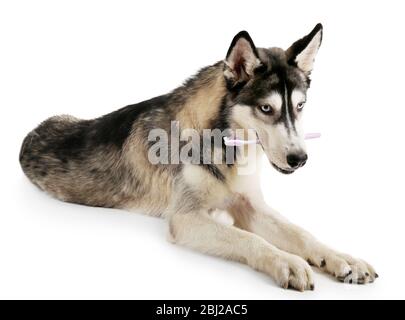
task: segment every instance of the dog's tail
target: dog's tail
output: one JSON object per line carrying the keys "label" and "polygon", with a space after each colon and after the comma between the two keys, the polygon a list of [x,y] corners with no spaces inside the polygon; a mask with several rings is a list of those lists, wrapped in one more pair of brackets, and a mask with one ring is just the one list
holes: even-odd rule
{"label": "dog's tail", "polygon": [[41,186],[41,182],[48,173],[48,172],[54,165],[55,160],[52,151],[58,141],[65,131],[66,127],[80,120],[71,116],[64,115],[62,116],[54,116],[44,121],[27,135],[23,140],[19,154],[19,161],[22,169],[26,176],[36,185]]}

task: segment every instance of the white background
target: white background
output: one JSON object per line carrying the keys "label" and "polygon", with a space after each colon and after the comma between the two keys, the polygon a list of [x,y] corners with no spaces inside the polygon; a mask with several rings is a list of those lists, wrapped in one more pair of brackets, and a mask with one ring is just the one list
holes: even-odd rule
{"label": "white background", "polygon": [[[1,129],[0,298],[194,298],[321,299],[404,298],[404,178],[404,48],[403,33],[405,26],[401,1],[251,1],[33,1],[14,1],[0,3],[0,91]],[[321,131],[323,138],[308,142],[310,160],[304,168],[290,176],[283,176],[266,165],[261,181],[269,203],[293,221],[310,230],[320,239],[337,249],[362,258],[373,264],[380,276],[376,283],[364,286],[342,284],[320,273],[316,274],[316,291],[302,293],[279,289],[271,279],[240,264],[202,255],[166,242],[166,226],[163,220],[117,210],[93,208],[59,202],[36,189],[23,175],[18,162],[18,152],[24,136],[43,120],[52,115],[68,113],[83,118],[93,118],[122,107],[170,91],[198,69],[223,58],[234,35],[240,30],[247,29],[258,46],[279,46],[285,48],[311,30],[318,21],[324,24],[324,40],[316,60],[305,116],[307,131]]]}

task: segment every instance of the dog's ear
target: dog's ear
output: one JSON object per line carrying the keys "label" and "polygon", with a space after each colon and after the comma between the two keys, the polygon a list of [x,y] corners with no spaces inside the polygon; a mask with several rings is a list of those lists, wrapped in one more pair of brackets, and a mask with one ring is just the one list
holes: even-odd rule
{"label": "dog's ear", "polygon": [[225,67],[224,74],[226,78],[234,83],[243,82],[249,80],[253,75],[256,68],[260,66],[261,63],[258,57],[258,53],[256,48],[249,34],[245,31],[241,31],[234,37],[230,46],[227,53],[225,61]]}
{"label": "dog's ear", "polygon": [[301,39],[295,42],[286,52],[288,63],[292,65],[296,66],[303,71],[308,75],[312,72],[314,60],[322,41],[323,27],[319,22],[312,31],[307,35]]}

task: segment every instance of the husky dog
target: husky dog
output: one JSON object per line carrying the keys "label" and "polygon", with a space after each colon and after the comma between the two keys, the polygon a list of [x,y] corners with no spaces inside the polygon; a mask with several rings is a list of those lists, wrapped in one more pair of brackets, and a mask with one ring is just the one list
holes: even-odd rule
{"label": "husky dog", "polygon": [[[239,32],[233,39],[225,59],[203,69],[172,92],[140,103],[128,106],[94,120],[83,120],[67,115],[50,117],[28,134],[22,145],[19,159],[26,176],[38,187],[60,200],[92,206],[140,210],[150,215],[164,217],[168,223],[169,241],[210,254],[241,262],[269,275],[283,288],[293,288],[301,291],[314,289],[312,265],[344,282],[361,284],[373,282],[378,276],[368,263],[327,247],[307,232],[289,222],[266,204],[259,186],[258,173],[243,175],[237,174],[243,152],[236,151],[234,163],[210,164],[201,163],[153,164],[147,155],[152,145],[148,138],[151,130],[159,128],[171,132],[171,120],[178,121],[180,129],[191,128],[200,133],[205,129],[236,130],[254,129],[261,144],[256,153],[264,153],[273,167],[283,174],[291,174],[307,162],[301,119],[314,60],[322,40],[322,25],[318,24],[309,34],[294,43],[286,50],[278,48],[257,48],[246,31]],[[222,223],[213,217],[216,210],[226,211],[233,219],[232,225]]]}

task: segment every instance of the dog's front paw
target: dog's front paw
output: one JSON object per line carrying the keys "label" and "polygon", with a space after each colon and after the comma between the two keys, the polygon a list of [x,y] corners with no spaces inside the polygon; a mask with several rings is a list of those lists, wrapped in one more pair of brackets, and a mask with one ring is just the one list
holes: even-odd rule
{"label": "dog's front paw", "polygon": [[300,291],[309,290],[314,290],[313,271],[307,262],[300,257],[287,253],[283,253],[275,257],[274,256],[262,258],[259,264],[259,269],[260,269],[270,275],[281,287],[286,288],[295,289]]}
{"label": "dog's front paw", "polygon": [[353,284],[365,284],[374,282],[378,275],[370,264],[362,260],[351,257],[350,255],[339,253],[329,249],[319,250],[317,254],[312,255],[307,259],[308,263],[316,266],[335,277],[342,282]]}

